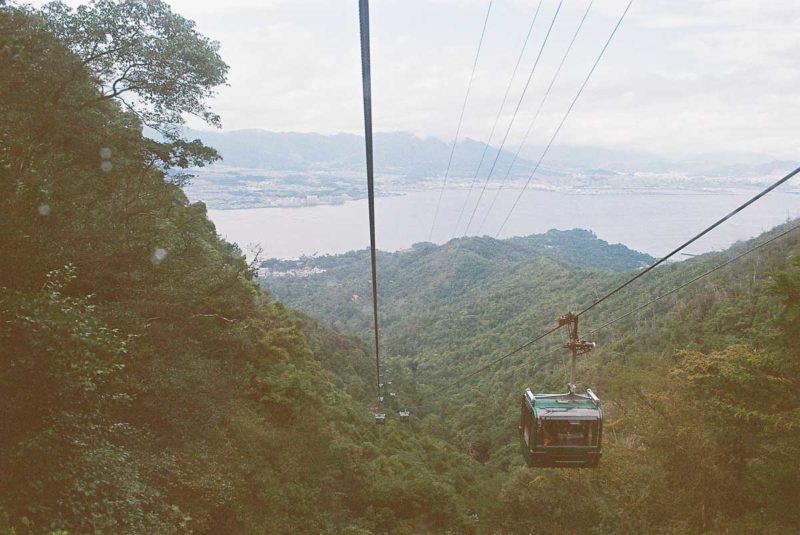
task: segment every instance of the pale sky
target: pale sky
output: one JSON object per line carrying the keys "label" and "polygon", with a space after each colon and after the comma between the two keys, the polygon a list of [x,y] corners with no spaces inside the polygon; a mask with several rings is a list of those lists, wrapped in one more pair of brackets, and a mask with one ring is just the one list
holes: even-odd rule
{"label": "pale sky", "polygon": [[[800,4],[795,0],[634,0],[633,6],[556,142],[560,144],[590,145],[676,154],[695,152],[755,152],[796,160],[800,154],[800,32]],[[230,66],[229,86],[221,89],[212,106],[222,117],[224,129],[261,128],[276,131],[363,133],[357,0],[171,0],[172,9],[196,21],[200,32],[220,42],[222,56]],[[403,130],[450,141],[454,135],[488,0],[371,0],[374,126],[377,131]],[[486,141],[538,0],[494,0],[461,135]],[[546,143],[628,1],[624,0],[596,0],[529,143]],[[509,140],[519,141],[589,0],[565,0]],[[559,0],[545,0],[493,143],[498,144]]]}

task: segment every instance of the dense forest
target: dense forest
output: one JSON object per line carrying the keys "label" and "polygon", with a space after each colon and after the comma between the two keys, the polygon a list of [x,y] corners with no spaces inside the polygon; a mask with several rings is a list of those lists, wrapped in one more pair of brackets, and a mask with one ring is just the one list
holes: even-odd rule
{"label": "dense forest", "polygon": [[[604,458],[598,470],[559,471],[524,468],[515,444],[519,396],[524,386],[561,390],[564,382],[557,336],[458,386],[452,382],[536,333],[566,311],[587,302],[653,259],[578,231],[502,241],[472,238],[379,257],[384,345],[397,394],[414,413],[408,425],[391,416],[382,429],[371,422],[374,364],[368,346],[368,265],[365,251],[319,259],[326,272],[309,278],[260,281],[238,247],[220,240],[201,203],[189,203],[181,188],[192,179],[188,170],[219,159],[215,149],[182,137],[184,116],[221,124],[206,102],[228,75],[217,45],[159,0],[100,0],[74,10],[57,1],[38,8],[0,4],[0,376],[0,533],[16,534],[463,533],[784,533],[800,530],[800,352],[795,341],[800,317],[800,235],[794,233],[598,334],[599,349],[581,363],[580,380],[601,394],[608,417]],[[586,330],[716,265],[749,244],[665,267],[586,320]],[[144,126],[159,133],[158,139],[142,136]]]}
{"label": "dense forest", "polygon": [[[418,407],[419,424],[502,476],[495,503],[481,512],[491,519],[487,532],[554,531],[608,533],[779,533],[800,529],[800,518],[791,504],[800,503],[799,435],[800,415],[800,367],[796,343],[800,305],[800,234],[794,221],[726,250],[667,265],[584,317],[583,333],[592,333],[599,347],[579,363],[579,382],[598,391],[605,400],[607,427],[604,461],[596,472],[522,469],[516,439],[519,397],[525,386],[538,391],[565,391],[567,383],[565,333],[558,334],[474,377],[462,378],[550,327],[561,314],[589,304],[627,278],[644,258],[624,247],[609,245],[585,231],[552,231],[538,236],[500,241],[489,238],[461,239],[440,247],[421,243],[409,251],[379,255],[383,285],[379,284],[384,346],[399,394]],[[341,255],[266,262],[272,270],[319,267],[312,277],[269,277],[260,281],[277,297],[347,332],[370,336],[369,281],[368,250]],[[786,232],[777,240],[637,312],[639,307],[763,243]],[[607,321],[621,317],[620,321],[595,333]]]}

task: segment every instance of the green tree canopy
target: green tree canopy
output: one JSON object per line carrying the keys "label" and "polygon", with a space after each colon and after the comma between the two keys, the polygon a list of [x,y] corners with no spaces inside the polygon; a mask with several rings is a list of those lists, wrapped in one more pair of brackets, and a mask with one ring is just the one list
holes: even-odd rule
{"label": "green tree canopy", "polygon": [[[80,60],[82,65],[88,68],[101,91],[96,99],[117,99],[127,108],[134,111],[147,126],[172,134],[184,123],[184,114],[196,115],[211,125],[220,126],[219,116],[211,111],[207,103],[217,87],[225,83],[228,67],[218,54],[219,44],[196,32],[194,22],[172,12],[167,4],[159,0],[96,0],[73,10],[61,2],[50,2],[40,10],[51,30]],[[72,78],[63,83],[73,83]]]}
{"label": "green tree canopy", "polygon": [[[198,140],[188,141],[182,140],[182,129],[186,116],[195,116],[216,127],[221,127],[220,117],[209,108],[208,101],[226,80],[228,66],[219,56],[219,44],[196,32],[194,22],[172,12],[169,6],[160,0],[97,0],[73,9],[59,1],[48,3],[38,11],[49,29],[79,60],[72,70],[64,75],[54,89],[52,97],[56,102],[62,99],[71,85],[80,79],[79,73],[87,69],[99,92],[84,99],[73,99],[72,104],[82,110],[101,100],[113,100],[139,117],[143,124],[161,134],[163,142],[151,141],[148,145],[152,162],[165,171],[205,165],[221,158],[216,150],[205,146]],[[193,175],[173,172],[166,176],[179,185],[185,184]]]}

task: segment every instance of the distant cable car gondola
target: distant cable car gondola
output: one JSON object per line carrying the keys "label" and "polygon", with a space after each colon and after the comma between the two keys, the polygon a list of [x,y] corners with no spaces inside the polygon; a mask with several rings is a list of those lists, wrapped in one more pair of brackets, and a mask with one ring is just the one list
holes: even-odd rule
{"label": "distant cable car gondola", "polygon": [[523,395],[519,428],[520,440],[524,458],[528,466],[537,467],[596,467],[602,455],[602,426],[603,416],[599,398],[588,388],[585,395],[577,393],[574,381],[577,356],[591,351],[596,344],[578,339],[578,317],[570,313],[559,319],[559,326],[569,326],[569,341],[566,347],[572,351],[569,392],[561,394],[535,394],[527,388]]}
{"label": "distant cable car gondola", "polygon": [[400,412],[399,410],[399,418],[401,422],[408,422],[410,419],[410,411],[405,411],[401,410]]}
{"label": "distant cable car gondola", "polygon": [[375,421],[376,425],[385,425],[386,417],[385,413],[375,413]]}

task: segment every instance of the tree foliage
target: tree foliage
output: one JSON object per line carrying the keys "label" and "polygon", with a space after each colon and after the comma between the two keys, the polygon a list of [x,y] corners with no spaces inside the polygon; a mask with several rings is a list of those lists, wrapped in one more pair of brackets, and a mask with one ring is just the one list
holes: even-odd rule
{"label": "tree foliage", "polygon": [[[397,427],[388,438],[375,430],[360,399],[369,392],[362,372],[370,367],[364,347],[351,337],[341,336],[275,302],[252,282],[252,269],[236,246],[220,240],[202,204],[191,204],[153,158],[183,168],[202,147],[175,139],[168,148],[142,136],[142,117],[108,96],[95,71],[78,52],[94,45],[72,41],[84,26],[130,30],[135,21],[101,20],[99,7],[119,9],[134,3],[100,3],[71,15],[52,6],[40,12],[11,7],[0,9],[0,51],[5,69],[0,87],[0,197],[0,383],[7,397],[0,419],[0,530],[20,534],[67,533],[318,533],[434,530],[445,511],[465,516],[464,504],[451,490],[459,480],[445,466],[467,466],[472,462],[433,438],[409,454],[411,430]],[[405,455],[405,468],[392,483],[379,470],[394,451]],[[400,512],[390,489],[413,484],[414,511]],[[420,504],[437,501],[446,494],[441,511],[419,515]],[[75,26],[53,32],[53,21],[62,16]],[[163,4],[138,2],[163,14]],[[161,100],[173,113],[183,105]],[[61,98],[53,99],[53,88],[63,87]]]}
{"label": "tree foliage", "polygon": [[[226,80],[228,67],[218,54],[219,44],[198,33],[193,22],[175,13],[161,0],[96,0],[73,9],[58,1],[49,3],[36,12],[48,30],[75,55],[72,65],[59,77],[51,90],[51,100],[57,105],[65,101],[82,111],[103,100],[113,100],[137,116],[142,123],[161,134],[163,141],[148,141],[143,148],[148,151],[150,160],[164,171],[202,166],[220,159],[218,152],[197,140],[189,141],[182,139],[182,126],[187,115],[198,117],[212,126],[221,126],[220,119],[209,107],[207,101]],[[72,86],[87,71],[98,90],[77,98],[71,93]],[[180,186],[194,176],[185,172],[171,172],[166,177]]]}
{"label": "tree foliage", "polygon": [[[198,33],[192,21],[172,12],[167,4],[159,0],[94,0],[89,4],[72,9],[61,2],[52,2],[45,5],[40,12],[51,32],[77,56],[80,65],[87,69],[100,90],[93,100],[117,99],[128,109],[133,110],[146,125],[171,132],[184,122],[184,114],[196,115],[211,125],[220,126],[220,117],[211,111],[206,102],[214,94],[215,88],[225,82],[228,68],[218,54],[219,45]],[[76,74],[64,81],[57,91],[74,81]],[[79,104],[86,107],[90,100]]]}
{"label": "tree foliage", "polygon": [[[410,251],[379,256],[384,347],[400,394],[413,400],[428,431],[457,445],[462,452],[503,475],[498,505],[484,510],[485,526],[505,532],[692,533],[780,532],[800,525],[791,503],[798,500],[797,437],[800,374],[796,346],[799,279],[797,265],[800,237],[795,233],[592,336],[600,346],[579,365],[579,379],[604,397],[607,420],[605,456],[598,471],[573,473],[523,469],[515,441],[518,398],[525,386],[540,391],[562,391],[565,380],[558,335],[454,387],[452,383],[546,329],[566,310],[588,304],[631,274],[609,272],[612,261],[601,266],[581,264],[580,251],[588,246],[594,260],[619,253],[623,263],[626,253],[575,233],[559,233],[555,242],[552,234],[526,238],[527,248],[482,238],[436,247],[422,244]],[[268,278],[261,283],[289,303],[321,317],[344,330],[369,336],[369,304],[354,296],[368,295],[367,258],[360,252],[298,261],[326,271],[304,279]],[[742,243],[729,250],[662,267],[634,288],[585,315],[583,334],[718,265],[754,243]],[[269,267],[280,270],[288,264],[269,260]]]}
{"label": "tree foliage", "polygon": [[[580,376],[604,398],[606,443],[602,466],[589,472],[524,469],[516,445],[517,402],[523,386],[560,390],[564,381],[557,338],[453,389],[452,382],[539,332],[568,309],[587,303],[625,278],[647,258],[578,230],[513,240],[467,239],[441,247],[420,243],[410,253],[380,255],[385,348],[394,386],[403,404],[413,405],[411,423],[392,418],[380,429],[370,422],[374,362],[360,336],[369,334],[368,263],[364,251],[314,260],[328,271],[298,283],[268,284],[299,313],[261,290],[238,246],[220,240],[201,203],[191,203],[166,173],[212,160],[213,150],[176,137],[156,142],[142,136],[143,118],[172,128],[189,112],[215,120],[204,102],[225,72],[213,45],[159,1],[97,2],[74,11],[55,3],[41,9],[0,6],[0,208],[0,389],[5,396],[0,418],[0,532],[17,534],[422,533],[787,533],[799,530],[800,356],[797,349],[800,239],[794,234],[597,334],[600,347],[580,365]],[[747,245],[660,268],[632,291],[594,309],[582,326],[588,330],[698,275]],[[168,78],[180,65],[197,72],[171,88]],[[155,61],[149,72],[134,64]],[[171,49],[178,59],[157,56]]]}

